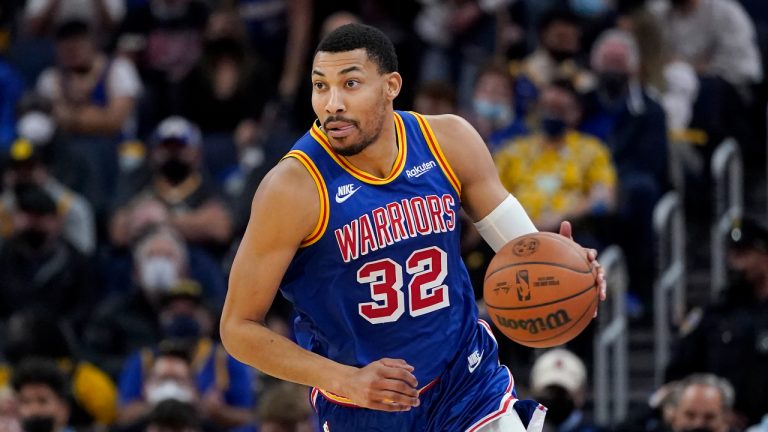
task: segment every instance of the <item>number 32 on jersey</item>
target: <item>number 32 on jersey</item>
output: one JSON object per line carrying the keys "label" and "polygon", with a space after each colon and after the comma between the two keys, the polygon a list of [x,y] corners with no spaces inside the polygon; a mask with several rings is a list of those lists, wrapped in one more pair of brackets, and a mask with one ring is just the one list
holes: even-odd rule
{"label": "number 32 on jersey", "polygon": [[[447,253],[441,249],[433,246],[414,251],[404,263],[407,274],[411,276],[408,285],[408,309],[411,316],[416,317],[450,306],[448,287],[443,283],[447,275]],[[405,295],[402,290],[404,281],[402,265],[388,258],[365,263],[357,272],[357,282],[370,285],[372,302],[366,302],[358,305],[359,314],[372,324],[393,322],[400,318],[405,311]]]}

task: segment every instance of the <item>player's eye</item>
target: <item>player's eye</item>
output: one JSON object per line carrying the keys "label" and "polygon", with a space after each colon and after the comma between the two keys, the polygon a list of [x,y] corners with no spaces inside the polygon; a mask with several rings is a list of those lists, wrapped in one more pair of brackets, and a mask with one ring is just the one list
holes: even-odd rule
{"label": "player's eye", "polygon": [[348,80],[347,82],[346,80],[345,86],[348,88],[353,88],[359,85],[359,81],[355,80]]}
{"label": "player's eye", "polygon": [[325,84],[322,82],[314,82],[313,85],[314,89],[318,90],[322,90],[325,88]]}

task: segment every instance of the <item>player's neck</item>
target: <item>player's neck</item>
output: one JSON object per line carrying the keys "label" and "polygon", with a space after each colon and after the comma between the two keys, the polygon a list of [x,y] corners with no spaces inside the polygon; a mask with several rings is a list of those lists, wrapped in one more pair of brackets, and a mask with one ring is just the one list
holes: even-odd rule
{"label": "player's neck", "polygon": [[[357,168],[377,177],[384,178],[388,176],[391,172],[398,154],[399,146],[403,144],[398,142],[394,121],[390,120],[385,122],[379,136],[375,141],[362,151],[356,155],[347,157],[347,160]],[[388,118],[392,119],[393,115]]]}

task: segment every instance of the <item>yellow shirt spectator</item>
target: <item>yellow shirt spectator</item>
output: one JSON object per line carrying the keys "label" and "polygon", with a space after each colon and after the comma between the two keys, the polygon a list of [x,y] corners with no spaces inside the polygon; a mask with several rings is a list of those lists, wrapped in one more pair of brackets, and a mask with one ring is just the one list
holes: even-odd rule
{"label": "yellow shirt spectator", "polygon": [[535,222],[550,217],[573,217],[589,213],[595,203],[591,203],[590,197],[596,186],[613,191],[616,186],[616,173],[608,149],[597,138],[571,130],[566,133],[563,146],[546,145],[542,135],[536,134],[517,139],[496,153],[495,160],[498,171],[503,184],[521,203]]}

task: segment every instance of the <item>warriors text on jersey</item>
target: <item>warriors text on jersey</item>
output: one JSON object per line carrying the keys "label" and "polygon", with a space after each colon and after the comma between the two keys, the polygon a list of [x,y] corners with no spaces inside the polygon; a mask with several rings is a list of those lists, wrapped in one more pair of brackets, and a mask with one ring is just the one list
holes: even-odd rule
{"label": "warriors text on jersey", "polygon": [[398,155],[387,178],[379,178],[357,169],[333,151],[318,123],[298,141],[286,157],[293,157],[305,166],[315,182],[320,196],[320,217],[312,234],[305,239],[290,265],[281,285],[282,292],[295,306],[297,313],[295,328],[297,340],[302,347],[343,364],[362,367],[383,357],[401,358],[413,366],[421,387],[435,381],[477,328],[477,314],[473,291],[460,255],[460,183],[448,164],[428,123],[419,114],[396,111],[393,119],[397,133]]}

